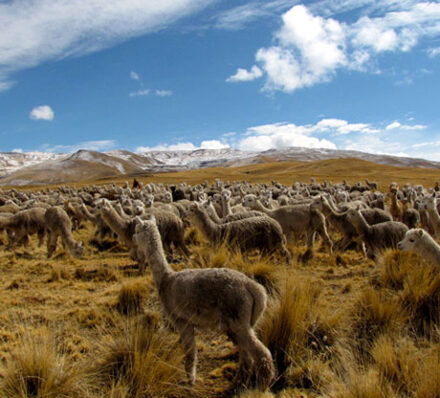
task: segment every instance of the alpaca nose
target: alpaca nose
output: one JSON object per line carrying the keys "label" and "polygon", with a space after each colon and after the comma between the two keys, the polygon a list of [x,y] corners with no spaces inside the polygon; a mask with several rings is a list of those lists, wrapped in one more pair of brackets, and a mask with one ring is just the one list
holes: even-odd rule
{"label": "alpaca nose", "polygon": [[400,242],[397,244],[397,248],[400,250],[402,250],[403,246],[402,248],[402,242]]}

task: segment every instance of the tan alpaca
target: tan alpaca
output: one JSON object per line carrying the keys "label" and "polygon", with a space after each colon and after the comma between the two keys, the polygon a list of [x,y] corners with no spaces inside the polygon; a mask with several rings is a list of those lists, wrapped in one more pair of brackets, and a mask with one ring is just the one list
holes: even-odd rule
{"label": "tan alpaca", "polygon": [[286,240],[283,234],[280,224],[266,215],[246,218],[221,224],[214,222],[206,212],[202,204],[196,202],[191,205],[190,209],[191,217],[197,226],[206,236],[214,247],[217,248],[225,243],[231,247],[240,249],[244,253],[257,249],[263,254],[268,255],[278,251],[285,257],[287,264],[292,259],[286,247]]}
{"label": "tan alpaca", "polygon": [[440,216],[437,209],[437,199],[434,194],[433,196],[425,197],[422,202],[422,209],[426,211],[427,212],[429,216],[429,220],[434,233],[435,238],[440,238]]}
{"label": "tan alpaca", "polygon": [[271,355],[269,351],[256,336],[253,328],[265,309],[267,298],[263,287],[240,272],[226,268],[192,269],[175,272],[169,265],[164,254],[160,234],[154,219],[145,221],[138,219],[134,239],[138,247],[143,253],[143,258],[148,260],[164,311],[179,333],[185,353],[185,367],[190,383],[194,384],[196,377],[197,350],[195,340],[195,328],[218,328],[227,333],[238,347],[240,359],[238,371],[235,380],[235,387],[240,387],[244,380],[246,371],[255,373],[260,389],[265,390],[274,379],[275,371]]}
{"label": "tan alpaca", "polygon": [[398,243],[398,249],[405,251],[415,251],[421,256],[429,261],[434,264],[440,266],[440,246],[427,232],[422,229],[412,229],[407,231],[403,240]]}
{"label": "tan alpaca", "polygon": [[76,242],[72,234],[72,222],[64,209],[60,207],[56,206],[48,209],[45,214],[45,224],[48,235],[47,240],[47,255],[49,259],[55,250],[56,250],[58,237],[60,236],[64,245],[69,251],[72,254],[76,257],[81,258],[84,253],[84,247],[82,242]]}
{"label": "tan alpaca", "polygon": [[12,248],[17,243],[24,244],[25,247],[28,247],[28,235],[37,233],[39,240],[39,246],[43,245],[45,233],[45,224],[44,215],[47,209],[39,208],[28,209],[20,211],[7,219],[3,224],[4,228],[8,230],[9,240],[8,248]]}
{"label": "tan alpaca", "polygon": [[398,189],[396,187],[392,186],[391,185],[390,190],[391,203],[390,206],[389,211],[392,216],[394,221],[402,221],[403,219],[403,211],[404,211],[402,202],[397,198]]}

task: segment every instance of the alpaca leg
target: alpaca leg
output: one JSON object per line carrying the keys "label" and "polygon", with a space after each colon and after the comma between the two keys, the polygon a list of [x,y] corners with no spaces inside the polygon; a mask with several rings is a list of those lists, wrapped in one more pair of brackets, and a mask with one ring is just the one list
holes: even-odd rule
{"label": "alpaca leg", "polygon": [[197,351],[195,339],[194,328],[191,324],[190,326],[186,321],[179,321],[175,322],[175,326],[178,330],[180,334],[180,341],[183,347],[185,354],[185,368],[190,384],[192,385],[195,383],[196,375]]}
{"label": "alpaca leg", "polygon": [[44,230],[40,230],[39,232],[38,230],[38,247],[41,247],[43,245],[46,232]]}
{"label": "alpaca leg", "polygon": [[275,369],[270,351],[264,345],[256,336],[254,330],[248,326],[246,328],[242,325],[236,325],[236,329],[233,333],[237,341],[237,345],[247,352],[249,356],[253,359],[256,379],[258,388],[263,391],[267,389],[273,381],[275,377]]}
{"label": "alpaca leg", "polygon": [[57,245],[57,240],[58,236],[54,233],[53,232],[49,232],[47,240],[47,257],[50,258],[56,249]]}
{"label": "alpaca leg", "polygon": [[330,238],[326,229],[325,225],[322,225],[320,229],[319,230],[321,237],[326,243],[329,247],[330,253],[333,253],[333,242]]}
{"label": "alpaca leg", "polygon": [[307,236],[307,247],[311,249],[313,248],[315,236],[316,232],[314,231],[308,231]]}
{"label": "alpaca leg", "polygon": [[236,393],[249,387],[250,379],[253,374],[253,368],[254,364],[252,359],[247,350],[243,346],[238,343],[239,339],[234,332],[230,331],[226,333],[236,346],[239,352],[239,361],[238,368],[231,386],[230,390]]}

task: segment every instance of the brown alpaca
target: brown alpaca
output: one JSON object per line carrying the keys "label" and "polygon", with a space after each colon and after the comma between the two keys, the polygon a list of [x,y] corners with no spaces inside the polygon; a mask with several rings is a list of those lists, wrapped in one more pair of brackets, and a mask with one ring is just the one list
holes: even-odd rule
{"label": "brown alpaca", "polygon": [[390,205],[389,211],[392,216],[394,221],[402,221],[403,219],[403,205],[401,201],[397,198],[397,195],[398,191],[396,187],[392,186],[390,189],[391,204]]}
{"label": "brown alpaca", "polygon": [[37,233],[39,240],[39,246],[43,245],[45,233],[45,224],[44,215],[47,209],[39,208],[28,209],[20,211],[7,219],[3,224],[4,228],[8,230],[9,240],[8,248],[12,248],[15,244],[20,243],[24,244],[25,247],[28,247],[28,235]]}
{"label": "brown alpaca", "polygon": [[143,252],[143,258],[148,261],[165,313],[179,333],[185,354],[185,368],[191,385],[195,383],[196,375],[197,349],[195,339],[195,328],[218,328],[227,333],[239,349],[239,366],[234,384],[235,389],[246,385],[250,373],[255,373],[259,389],[265,390],[274,379],[275,371],[271,355],[269,351],[256,336],[254,329],[255,324],[265,310],[267,298],[264,288],[241,272],[225,268],[191,269],[175,272],[169,265],[164,254],[160,234],[154,219],[146,221],[138,220],[134,237],[138,248]]}
{"label": "brown alpaca", "polygon": [[69,251],[72,254],[76,257],[81,258],[84,253],[84,247],[82,242],[76,242],[72,234],[72,224],[70,219],[65,210],[60,207],[57,206],[47,209],[44,217],[46,229],[48,234],[47,241],[47,255],[49,259],[55,250],[56,250],[58,237],[61,236],[63,244]]}

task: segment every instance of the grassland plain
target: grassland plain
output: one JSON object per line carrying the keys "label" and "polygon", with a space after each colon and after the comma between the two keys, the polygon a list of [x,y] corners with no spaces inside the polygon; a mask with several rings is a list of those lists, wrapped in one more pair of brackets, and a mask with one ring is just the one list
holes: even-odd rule
{"label": "grassland plain", "polygon": [[[126,249],[116,242],[108,242],[108,250],[99,251],[92,240],[94,228],[91,223],[83,223],[83,227],[74,232],[74,238],[85,241],[87,252],[83,259],[75,259],[60,247],[52,259],[47,259],[45,247],[37,248],[37,239],[31,238],[31,248],[6,251],[3,244],[0,249],[0,397],[83,397],[90,398],[223,397],[237,367],[237,353],[232,343],[217,331],[200,331],[197,336],[199,358],[197,383],[192,388],[184,382],[183,354],[177,337],[164,318],[150,271],[140,276]],[[330,254],[318,241],[315,255],[306,265],[297,260],[307,248],[301,243],[289,247],[295,260],[287,268],[282,259],[261,257],[257,252],[247,258],[223,247],[214,252],[198,231],[191,227],[186,230],[186,239],[192,254],[187,262],[175,257],[171,263],[174,268],[230,267],[244,272],[265,286],[269,294],[269,305],[258,327],[258,334],[271,351],[278,369],[278,377],[270,392],[244,391],[239,397],[296,397],[366,398],[389,397],[440,398],[440,272],[415,254],[392,251],[385,252],[376,265],[356,251]],[[341,160],[310,163],[270,163],[234,169],[206,169],[141,178],[142,182],[195,183],[216,178],[265,182],[275,180],[290,184],[295,181],[307,181],[312,176],[319,180],[356,182],[365,178],[376,180],[383,189],[392,181],[418,183],[431,187],[440,176],[438,170],[393,168],[360,161]]]}

